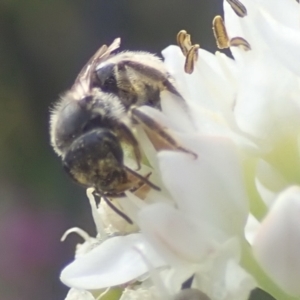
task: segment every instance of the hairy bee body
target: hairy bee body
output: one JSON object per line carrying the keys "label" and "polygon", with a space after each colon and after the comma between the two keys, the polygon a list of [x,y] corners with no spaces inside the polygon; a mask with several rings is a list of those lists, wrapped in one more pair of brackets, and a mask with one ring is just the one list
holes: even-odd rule
{"label": "hairy bee body", "polygon": [[119,47],[120,39],[116,39],[109,47],[103,45],[82,69],[70,90],[65,93],[57,103],[51,113],[50,128],[51,144],[55,151],[61,158],[65,169],[75,181],[86,187],[93,187],[102,195],[118,195],[127,190],[132,190],[142,182],[150,187],[160,189],[147,180],[148,176],[144,177],[124,165],[124,149],[130,147],[139,169],[141,158],[141,151],[132,129],[137,122],[150,127],[150,131],[156,128],[160,139],[165,139],[168,144],[181,151],[185,151],[154,122],[141,112],[134,118],[135,108],[146,104],[160,109],[160,93],[166,90],[179,96],[172,79],[159,58],[152,54],[144,52],[123,52],[116,54],[111,53]]}
{"label": "hairy bee body", "polygon": [[[54,149],[59,156],[61,156],[64,168],[75,181],[84,186],[89,187],[94,187],[98,190],[104,193],[120,193],[130,188],[133,184],[128,178],[123,161],[123,152],[122,143],[131,145],[135,143],[134,138],[129,129],[125,126],[127,116],[123,107],[117,98],[111,95],[104,94],[98,89],[93,88],[81,98],[76,99],[76,92],[72,91],[68,91],[61,99],[55,107],[53,111],[50,123],[51,133],[51,142]],[[119,123],[121,118],[125,123]]]}
{"label": "hairy bee body", "polygon": [[61,99],[57,102],[52,110],[50,121],[50,131],[51,143],[56,153],[60,156],[66,151],[75,138],[95,127],[101,128],[104,127],[110,128],[116,119],[124,117],[125,110],[117,98],[110,95],[104,95],[96,89],[92,89],[81,98],[81,95],[77,95],[76,91],[71,90],[62,95]]}
{"label": "hairy bee body", "polygon": [[179,94],[176,89],[172,78],[166,70],[164,65],[160,58],[150,53],[144,52],[122,52],[111,56],[106,60],[98,65],[96,69],[96,75],[93,81],[94,85],[101,88],[105,92],[115,94],[120,99],[126,110],[133,105],[139,106],[144,105],[160,108],[160,95],[161,91],[166,90],[178,95]]}

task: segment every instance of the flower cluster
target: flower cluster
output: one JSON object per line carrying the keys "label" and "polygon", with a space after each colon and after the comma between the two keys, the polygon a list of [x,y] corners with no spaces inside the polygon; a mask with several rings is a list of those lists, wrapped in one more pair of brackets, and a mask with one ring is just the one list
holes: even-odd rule
{"label": "flower cluster", "polygon": [[[117,299],[125,300],[138,299],[182,299],[239,300],[248,299],[251,290],[258,286],[279,299],[293,299],[300,296],[300,260],[298,252],[300,248],[300,187],[296,186],[300,178],[299,142],[300,124],[300,58],[300,5],[294,0],[236,0],[224,1],[224,25],[221,18],[216,19],[215,34],[219,47],[230,47],[234,60],[219,52],[213,54],[187,43],[183,38],[181,48],[172,45],[162,52],[168,70],[175,79],[180,93],[187,102],[188,110],[184,109],[176,97],[166,92],[161,93],[161,112],[150,107],[141,107],[142,111],[164,127],[185,148],[196,154],[197,158],[189,153],[168,150],[157,152],[142,129],[137,127],[136,135],[151,167],[143,165],[141,174],[152,172],[151,180],[161,187],[161,191],[150,190],[142,194],[126,192],[126,197],[113,200],[114,204],[135,222],[132,226],[102,203],[98,208],[90,188],[88,193],[98,234],[97,238],[92,238],[80,229],[71,230],[79,233],[86,241],[76,249],[76,259],[62,270],[61,281],[71,288],[66,300]],[[188,280],[189,284],[186,290],[182,289]]]}

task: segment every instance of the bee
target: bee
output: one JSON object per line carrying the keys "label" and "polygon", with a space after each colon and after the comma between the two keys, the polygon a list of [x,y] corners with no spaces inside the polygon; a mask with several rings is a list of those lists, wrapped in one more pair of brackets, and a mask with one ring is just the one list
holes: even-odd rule
{"label": "bee", "polygon": [[182,105],[185,102],[175,86],[175,82],[171,76],[167,71],[161,59],[151,53],[140,51],[125,51],[119,53],[107,55],[104,60],[102,59],[96,67],[92,84],[107,93],[110,93],[118,97],[126,110],[127,110],[134,105],[138,107],[142,105],[148,105],[160,109],[160,93],[165,90],[177,96],[182,99]]}
{"label": "bee", "polygon": [[[156,190],[161,190],[147,179],[151,175],[143,176],[128,167],[124,163],[124,147],[130,147],[139,170],[142,155],[138,142],[132,130],[135,123],[140,123],[160,139],[165,140],[175,148],[184,151],[182,147],[178,146],[175,140],[163,131],[155,121],[138,109],[142,105],[160,106],[159,101],[160,91],[166,89],[175,94],[179,95],[168,74],[161,66],[162,62],[153,55],[142,52],[125,52],[117,54],[112,54],[120,45],[119,37],[108,47],[104,44],[81,70],[70,90],[63,94],[52,110],[50,120],[50,134],[52,146],[57,154],[61,157],[64,169],[78,183],[86,187],[94,187],[97,193],[103,198],[123,196],[126,190],[134,191],[144,184]],[[138,62],[135,57],[142,58]]]}

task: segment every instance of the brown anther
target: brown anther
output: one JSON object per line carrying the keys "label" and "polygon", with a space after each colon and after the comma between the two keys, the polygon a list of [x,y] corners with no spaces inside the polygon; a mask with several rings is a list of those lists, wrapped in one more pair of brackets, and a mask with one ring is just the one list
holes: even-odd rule
{"label": "brown anther", "polygon": [[192,73],[194,69],[194,65],[198,58],[198,50],[200,46],[198,44],[194,44],[190,49],[187,54],[185,63],[184,68],[185,72],[189,74],[191,74]]}
{"label": "brown anther", "polygon": [[185,30],[180,30],[178,33],[176,38],[177,42],[178,45],[182,44],[183,41],[187,33]]}
{"label": "brown anther", "polygon": [[247,10],[245,6],[238,0],[227,0],[227,1],[233,10],[236,14],[238,16],[242,18],[246,16],[247,14]]}
{"label": "brown anther", "polygon": [[244,51],[248,51],[251,50],[251,46],[250,45],[244,38],[240,37],[235,37],[230,40],[230,46],[233,47],[239,47],[243,49]]}
{"label": "brown anther", "polygon": [[183,54],[186,58],[185,62],[184,69],[186,73],[190,74],[193,72],[194,68],[194,63],[197,61],[198,57],[198,50],[201,46],[198,44],[192,45],[191,38],[189,34],[184,30],[181,30],[177,35],[177,42]]}
{"label": "brown anther", "polygon": [[224,49],[229,47],[229,40],[224,22],[221,16],[216,16],[213,20],[213,32],[216,40],[217,46],[220,49]]}
{"label": "brown anther", "polygon": [[177,43],[181,49],[182,52],[184,56],[186,56],[188,52],[192,45],[190,36],[185,30],[181,30],[177,35]]}

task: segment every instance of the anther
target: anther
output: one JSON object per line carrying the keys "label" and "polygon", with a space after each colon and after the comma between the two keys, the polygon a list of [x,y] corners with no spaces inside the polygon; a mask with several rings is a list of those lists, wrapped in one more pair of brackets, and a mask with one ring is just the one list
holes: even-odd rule
{"label": "anther", "polygon": [[185,62],[184,69],[186,73],[190,74],[193,72],[194,68],[194,63],[197,61],[198,57],[198,50],[201,46],[198,44],[192,45],[191,38],[191,37],[185,30],[181,30],[177,35],[177,43],[179,46],[183,54],[186,58]]}
{"label": "anther", "polygon": [[245,6],[238,0],[227,0],[227,1],[233,10],[236,14],[238,16],[242,18],[246,16],[247,14],[247,10]]}
{"label": "anther", "polygon": [[185,56],[186,56],[188,49],[186,49],[186,45],[185,47],[187,36],[188,35],[187,32],[185,30],[181,30],[177,35],[177,43],[181,50],[184,55]]}
{"label": "anther", "polygon": [[229,47],[229,40],[224,22],[221,16],[216,16],[213,20],[213,31],[216,41],[217,45],[219,49],[224,49]]}
{"label": "anther", "polygon": [[187,56],[187,54],[192,45],[191,41],[191,37],[190,36],[185,30],[181,30],[177,35],[177,43],[181,49],[182,52],[184,56]]}
{"label": "anther", "polygon": [[251,46],[250,45],[244,38],[240,37],[235,37],[230,40],[230,46],[233,47],[237,47],[241,48],[245,51],[249,51],[251,50]]}
{"label": "anther", "polygon": [[187,54],[185,63],[184,68],[185,72],[189,74],[193,74],[192,73],[194,69],[194,65],[198,58],[198,50],[200,46],[197,44],[192,46],[191,47]]}

